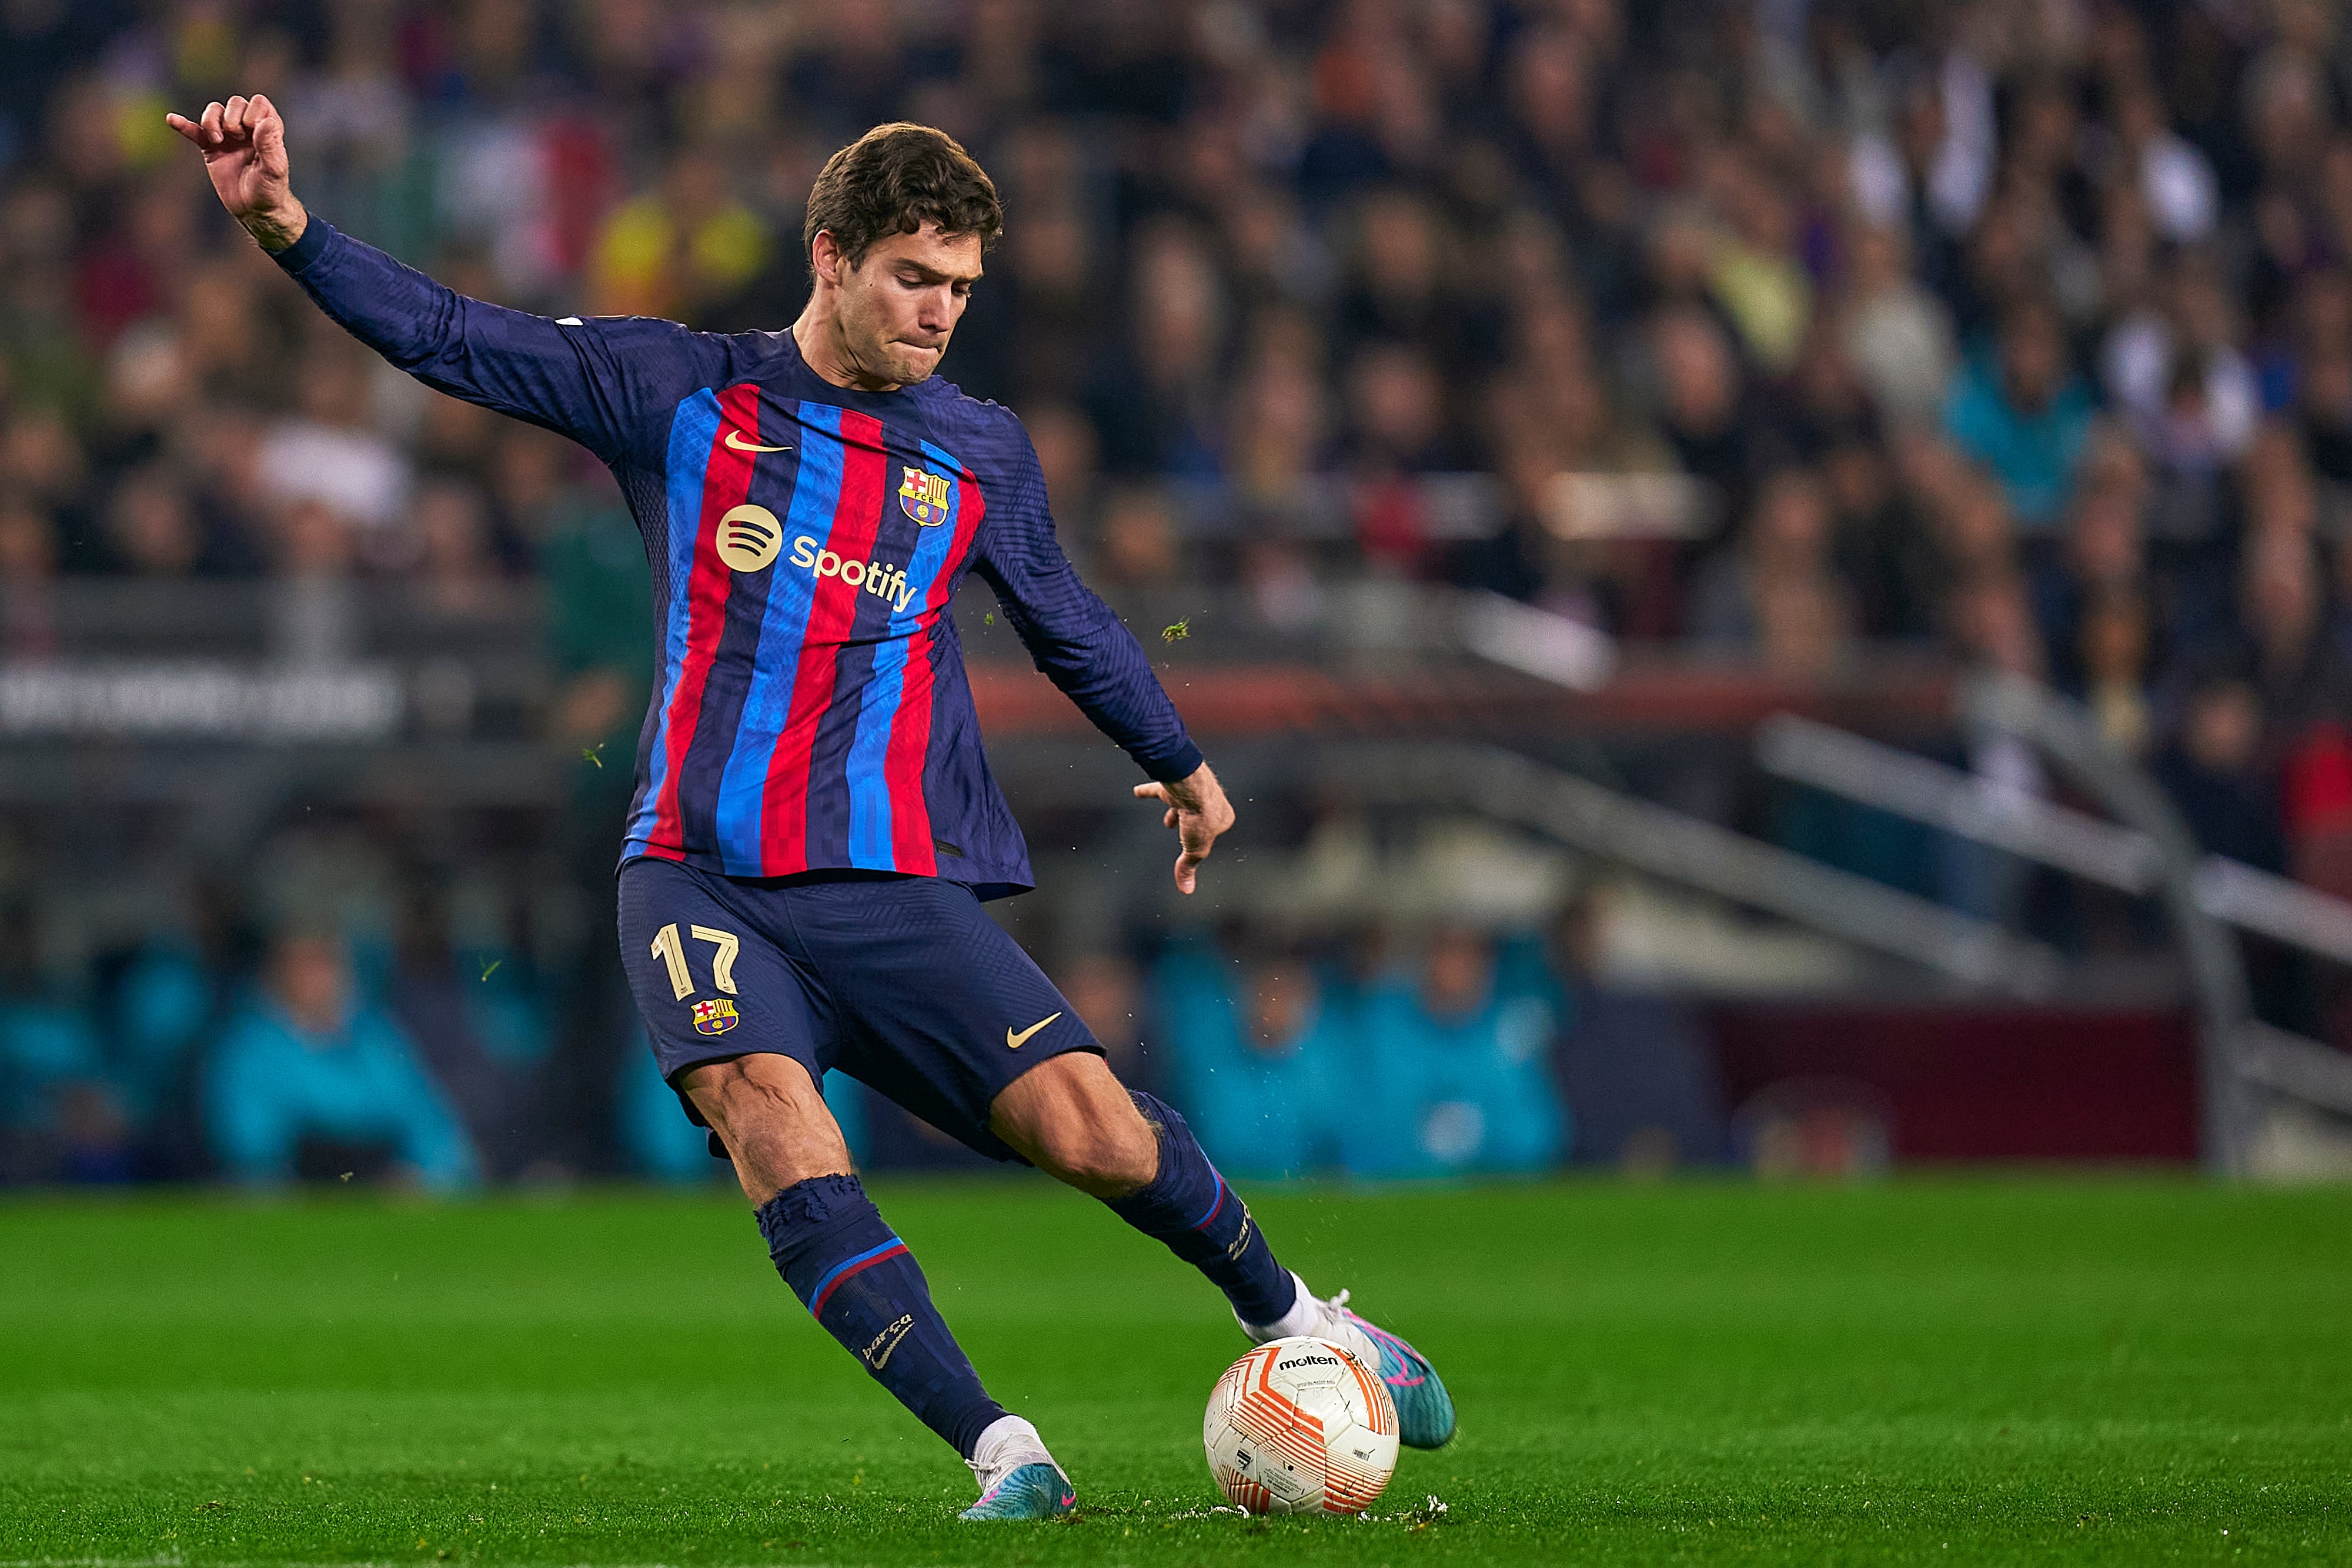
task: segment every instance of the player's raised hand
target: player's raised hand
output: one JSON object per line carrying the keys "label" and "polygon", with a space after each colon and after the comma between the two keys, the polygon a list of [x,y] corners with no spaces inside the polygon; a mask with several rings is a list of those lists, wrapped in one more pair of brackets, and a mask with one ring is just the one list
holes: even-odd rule
{"label": "player's raised hand", "polygon": [[167,114],[167,124],[203,152],[208,176],[224,206],[268,250],[281,250],[298,240],[307,224],[307,214],[290,189],[290,171],[283,120],[266,95],[210,102],[196,121],[176,113]]}
{"label": "player's raised hand", "polygon": [[1181,852],[1173,868],[1177,889],[1188,895],[1195,890],[1197,867],[1208,857],[1217,838],[1233,826],[1236,817],[1211,768],[1204,761],[1190,777],[1172,784],[1151,782],[1133,787],[1135,798],[1158,800],[1166,807],[1162,823],[1179,832]]}

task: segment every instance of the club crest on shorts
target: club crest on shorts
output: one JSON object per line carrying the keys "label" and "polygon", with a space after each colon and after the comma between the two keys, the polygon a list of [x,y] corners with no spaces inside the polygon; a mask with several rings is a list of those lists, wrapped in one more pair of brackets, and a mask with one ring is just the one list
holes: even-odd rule
{"label": "club crest on shorts", "polygon": [[950,490],[949,478],[908,466],[898,494],[898,499],[903,510],[921,527],[933,527],[944,523],[949,516]]}
{"label": "club crest on shorts", "polygon": [[739,1015],[733,1000],[723,998],[695,1001],[692,1010],[694,1025],[698,1032],[708,1035],[720,1034],[734,1027],[739,1020]]}

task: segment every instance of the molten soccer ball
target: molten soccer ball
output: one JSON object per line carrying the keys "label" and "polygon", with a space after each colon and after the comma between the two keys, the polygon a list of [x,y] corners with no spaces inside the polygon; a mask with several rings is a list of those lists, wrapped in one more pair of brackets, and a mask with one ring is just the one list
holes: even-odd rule
{"label": "molten soccer ball", "polygon": [[1213,1389],[1204,1421],[1204,1443],[1211,1469],[1228,1498],[1248,1513],[1359,1514],[1377,1499],[1393,1473],[1399,1451],[1398,1419],[1392,1401],[1376,1369],[1366,1369],[1349,1351],[1327,1340],[1303,1336],[1277,1340],[1254,1349],[1227,1370]]}

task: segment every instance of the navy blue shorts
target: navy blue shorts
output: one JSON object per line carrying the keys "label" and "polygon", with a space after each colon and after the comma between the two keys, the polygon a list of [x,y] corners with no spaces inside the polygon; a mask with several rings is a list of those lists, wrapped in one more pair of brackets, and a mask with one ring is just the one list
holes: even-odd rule
{"label": "navy blue shorts", "polygon": [[986,914],[970,888],[937,877],[847,874],[822,879],[737,880],[656,858],[637,858],[619,872],[619,940],[632,990],[666,1081],[699,1063],[767,1051],[800,1061],[821,1085],[824,1071],[837,1068],[980,1153],[1003,1161],[1020,1157],[987,1129],[995,1096],[1036,1062],[1067,1051],[1102,1049],[1040,967]]}

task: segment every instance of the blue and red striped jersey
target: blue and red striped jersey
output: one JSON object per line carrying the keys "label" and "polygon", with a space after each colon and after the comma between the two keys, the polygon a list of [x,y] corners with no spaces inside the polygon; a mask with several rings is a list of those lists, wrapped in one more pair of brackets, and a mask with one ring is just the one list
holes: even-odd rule
{"label": "blue and red striped jersey", "polygon": [[652,855],[742,878],[849,869],[947,876],[992,897],[1032,885],[1026,845],[988,769],[949,601],[968,570],[987,580],[1037,665],[1154,779],[1185,778],[1202,759],[1136,639],[1080,580],[1056,541],[1035,453],[1014,415],[936,378],[886,394],[835,387],[806,367],[789,331],[715,335],[646,318],[541,318],[465,298],[314,217],[299,241],[276,257],[325,313],[397,366],[436,389],[558,432],[584,444],[615,474],[646,544],[659,631],[658,678],[641,735],[623,860]]}

